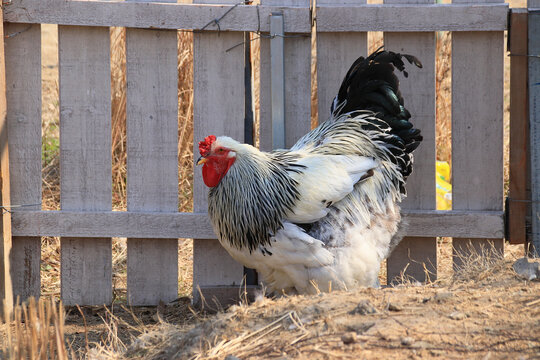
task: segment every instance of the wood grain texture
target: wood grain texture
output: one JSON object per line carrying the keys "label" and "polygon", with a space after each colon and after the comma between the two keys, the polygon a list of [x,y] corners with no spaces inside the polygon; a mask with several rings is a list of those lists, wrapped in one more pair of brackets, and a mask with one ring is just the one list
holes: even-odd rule
{"label": "wood grain texture", "polygon": [[[11,206],[10,191],[9,153],[8,138],[7,113],[6,84],[6,62],[4,48],[4,28],[0,29],[0,130],[0,173],[1,179],[0,204],[7,207]],[[11,277],[10,253],[12,249],[11,218],[11,213],[2,211],[2,222],[0,228],[1,237],[0,248],[0,300],[2,300],[1,308],[5,313],[9,314],[13,307],[13,291]],[[0,9],[0,20],[3,20],[3,11]]]}
{"label": "wood grain texture", "polygon": [[[59,53],[60,139],[61,208],[65,210],[110,211],[112,201],[111,156],[110,54],[109,28],[68,26],[59,26],[58,31]],[[64,305],[95,305],[112,304],[112,244],[110,238],[96,238],[90,242],[83,238],[63,237],[61,241],[61,292]]]}
{"label": "wood grain texture", "polygon": [[17,236],[27,235],[40,236],[101,237],[124,237],[159,238],[163,239],[170,238],[185,238],[202,237],[215,239],[215,235],[208,217],[206,213],[146,212],[102,211],[98,212],[68,211],[32,211],[27,214],[19,211],[13,213],[13,233]]}
{"label": "wood grain texture", "polygon": [[[233,138],[240,142],[244,141],[245,92],[244,75],[244,54],[240,46],[228,52],[226,50],[243,42],[243,33],[194,33],[194,157],[199,155],[198,142],[207,136],[212,134],[216,136],[225,135]],[[196,291],[197,286],[202,287],[212,285],[237,285],[241,283],[244,271],[242,265],[235,262],[217,241],[194,235],[193,276],[193,293],[194,303],[200,302],[200,294]],[[207,212],[207,189],[202,180],[200,167],[196,167],[194,171],[194,212]],[[224,1],[224,3],[236,4],[235,0]],[[195,1],[201,3],[207,1]]]}
{"label": "wood grain texture", "polygon": [[[194,280],[193,297],[194,304],[199,304],[202,300],[199,289],[204,289],[209,287],[232,288],[237,288],[243,284],[244,271],[244,267],[231,258],[221,245],[214,239],[196,239],[196,245],[193,249],[193,258],[198,260],[194,265],[193,272],[196,277],[197,281]],[[231,298],[239,299],[236,297],[224,297],[217,294],[211,294],[215,295],[220,303],[228,303]]]}
{"label": "wood grain texture", "polygon": [[[317,10],[318,28],[321,32],[331,31],[335,32],[348,31],[385,31],[390,32],[411,31],[415,32],[422,31],[501,31],[506,29],[507,6],[501,5],[477,5],[469,4],[465,6],[456,6],[454,1],[452,5],[413,5],[405,6],[403,1],[396,5],[370,5],[353,11],[346,7],[322,6]],[[473,2],[472,0],[468,0],[465,2]]]}
{"label": "wood grain texture", "polygon": [[[462,210],[501,210],[503,206],[503,57],[504,35],[503,31],[491,32],[457,32],[452,34],[452,186],[453,209]],[[453,240],[454,249],[465,249],[470,242],[478,242],[469,238]],[[504,239],[493,240],[495,248],[503,248]],[[468,3],[472,0],[455,0],[454,3]],[[454,263],[459,263],[459,258],[454,251]],[[476,3],[487,2],[482,0],[477,0]]]}
{"label": "wood grain texture", "polygon": [[[423,141],[419,147],[414,153],[414,161],[413,172],[407,180],[407,195],[402,204],[403,209],[416,209],[431,210],[436,209],[435,157],[435,114],[436,108],[435,91],[435,59],[436,47],[435,33],[387,33],[384,36],[385,49],[397,52],[414,55],[422,62],[424,68],[420,69],[413,65],[406,63],[406,69],[410,76],[406,79],[402,73],[398,73],[401,92],[403,96],[405,105],[412,115],[411,120],[416,127],[422,131]],[[395,249],[387,261],[387,272],[389,281],[402,275],[409,279],[414,279],[421,282],[437,280],[437,242],[435,237],[429,238],[406,237]],[[406,3],[420,4],[433,4],[434,0],[410,0]],[[403,1],[391,0],[386,0],[384,4],[403,3]]]}
{"label": "wood grain texture", "polygon": [[[107,26],[115,26],[156,29],[188,29],[201,30],[212,20],[220,17],[229,9],[231,5],[202,5],[157,3],[147,2],[143,3],[107,1],[14,0],[5,6],[6,21],[25,23],[50,23],[68,25]],[[430,5],[400,5],[370,5],[349,7],[319,6],[317,13],[318,31],[323,32],[409,31],[501,31],[507,29],[507,14],[508,6],[504,4]],[[281,6],[284,2],[276,2],[274,6],[266,6],[266,2],[258,9],[260,17],[255,6],[238,6],[219,22],[221,31],[258,31],[269,32],[269,17],[272,12],[283,11],[286,22],[284,32],[309,33],[311,28],[311,18],[308,5],[305,0],[301,0],[290,6]],[[213,24],[205,30],[218,30]]]}
{"label": "wood grain texture", "polygon": [[[540,257],[540,57],[528,57],[528,64],[529,104],[529,110],[530,152],[531,205],[531,242],[533,246],[533,252],[535,256]],[[538,35],[540,31],[540,12],[537,11],[533,12],[529,12],[528,21],[528,54],[540,54],[540,39]],[[529,0],[529,7],[533,7],[540,8],[540,1],[536,0]]]}
{"label": "wood grain texture", "polygon": [[[8,105],[7,114],[8,135],[10,140],[10,155],[11,197],[12,204],[38,204],[19,208],[16,210],[41,210],[41,38],[40,25],[4,23],[4,28],[6,35],[18,33],[17,36],[10,37],[5,40],[5,48],[7,101]],[[31,296],[40,297],[40,279],[41,237],[14,237],[10,257],[12,265],[11,272],[14,296],[24,300]]]}
{"label": "wood grain texture", "polygon": [[[127,207],[129,211],[164,211],[169,212],[178,210],[178,148],[177,47],[177,31],[128,29],[126,33],[127,120]],[[168,302],[178,297],[178,238],[156,240],[155,238],[128,238],[128,265],[127,282],[128,302],[132,305],[156,305],[161,301]]]}
{"label": "wood grain texture", "polygon": [[527,84],[528,80],[528,58],[520,55],[526,54],[528,49],[527,24],[528,15],[526,10],[520,11],[513,9],[510,18],[511,24],[511,31],[509,31],[509,50],[511,54],[510,61],[510,141],[509,149],[510,153],[510,176],[508,209],[507,238],[511,244],[526,243],[526,216],[530,216],[529,206],[524,200],[530,199],[529,149],[528,94]]}
{"label": "wood grain texture", "polygon": [[[36,211],[18,212],[12,214],[13,232],[14,236],[59,236],[82,237],[128,237],[159,238],[163,239],[175,237],[188,238],[216,238],[206,213],[148,212],[123,212],[119,211],[107,212],[59,211]],[[504,238],[504,232],[503,211],[446,211],[424,210],[403,210],[403,219],[409,223],[406,235],[418,237],[451,236],[459,237],[468,236],[480,238]]]}
{"label": "wood grain texture", "polygon": [[[328,119],[330,115],[330,109],[333,98],[337,95],[341,82],[351,65],[358,57],[367,55],[367,33],[361,32],[349,32],[341,33],[331,32],[319,33],[317,26],[317,72],[318,114],[319,124]],[[366,1],[350,1],[344,0],[336,1],[324,0],[326,1],[319,0],[316,5],[361,5],[366,3]]]}
{"label": "wood grain texture", "polygon": [[[311,40],[309,36],[288,33],[287,26],[292,20],[284,13],[285,29],[284,50],[285,58],[285,148],[290,148],[302,136],[310,130],[311,126]],[[260,149],[265,151],[272,150],[272,116],[271,93],[270,55],[270,39],[261,38],[260,43]],[[283,5],[296,6],[301,3],[305,6],[309,6],[309,0],[302,1],[304,2],[279,0],[264,0],[261,5]]]}

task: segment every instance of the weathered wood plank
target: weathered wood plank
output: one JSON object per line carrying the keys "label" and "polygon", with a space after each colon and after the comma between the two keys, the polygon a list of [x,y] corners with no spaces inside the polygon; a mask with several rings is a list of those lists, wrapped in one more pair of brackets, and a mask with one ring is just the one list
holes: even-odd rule
{"label": "weathered wood plank", "polygon": [[[6,76],[8,111],[7,115],[10,150],[11,198],[13,204],[24,205],[36,204],[37,205],[21,207],[17,210],[41,210],[41,36],[40,25],[20,24],[14,24],[4,23],[5,35],[18,34],[5,39]],[[31,296],[40,297],[40,279],[41,237],[14,237],[10,257],[11,264],[17,264],[11,268],[14,298],[18,296],[23,300]]]}
{"label": "weathered wood plank", "polygon": [[[318,115],[319,123],[323,122],[329,118],[332,100],[336,96],[343,78],[352,64],[358,57],[367,55],[367,33],[361,32],[347,32],[343,33],[331,32],[323,32],[319,33],[318,24],[318,14],[317,17],[317,75]],[[358,6],[366,3],[366,1],[346,0],[335,1],[327,0],[323,1],[319,0],[316,5],[353,5]]]}
{"label": "weathered wood plank", "polygon": [[[206,213],[148,212],[124,212],[116,211],[110,212],[56,211],[17,211],[12,214],[13,235],[18,236],[59,236],[82,237],[130,237],[139,236],[145,238],[159,238],[164,239],[173,237],[188,238],[204,238],[215,239],[215,235]],[[423,237],[446,236],[462,237],[467,236],[479,238],[504,238],[504,232],[503,211],[455,211],[415,210],[403,210],[403,217],[409,224],[407,231],[407,236]]]}
{"label": "weathered wood plank", "polygon": [[[501,210],[503,206],[503,60],[504,32],[456,32],[452,34],[452,154],[453,208],[459,210]],[[470,235],[466,239],[453,238],[454,265],[458,267],[461,260],[457,255],[458,249],[465,249],[474,236]],[[504,239],[493,240],[496,248],[503,248]],[[454,0],[454,3],[470,2],[473,0]],[[477,0],[478,3],[487,1]]]}
{"label": "weathered wood plank", "polygon": [[[435,114],[436,108],[435,91],[435,54],[436,50],[435,33],[387,33],[384,36],[385,49],[416,56],[423,63],[423,69],[418,69],[415,65],[407,64],[407,70],[409,77],[405,78],[402,73],[397,73],[400,80],[400,87],[406,107],[412,115],[411,120],[417,128],[421,129],[423,137],[422,145],[414,152],[414,167],[413,172],[407,181],[407,197],[402,204],[403,209],[420,209],[431,210],[436,208],[435,157]],[[401,275],[423,282],[437,280],[437,241],[435,237],[429,238],[406,237],[395,249],[387,261],[387,277],[389,282],[395,278],[401,278]],[[432,4],[435,0],[409,0],[408,3]],[[403,3],[403,1],[391,0],[385,0],[385,3]]]}
{"label": "weathered wood plank", "polygon": [[[284,40],[285,66],[285,148],[290,148],[302,136],[310,130],[311,126],[311,42],[310,37],[299,34],[287,34]],[[260,149],[266,151],[272,149],[272,114],[271,91],[270,56],[270,39],[261,38],[260,45]],[[289,5],[295,6],[301,3],[305,6],[309,6],[309,1],[305,0],[300,2],[280,0],[263,0],[262,5]],[[286,27],[285,32],[287,32],[287,24],[293,21],[284,14],[284,19]]]}
{"label": "weathered wood plank", "polygon": [[[10,182],[8,140],[7,109],[6,88],[6,61],[4,53],[4,28],[0,29],[0,173],[1,179],[0,204],[8,207],[11,205],[10,192]],[[2,239],[0,245],[0,299],[2,303],[1,307],[4,312],[9,314],[13,306],[13,293],[11,275],[10,253],[12,249],[11,218],[11,213],[2,210],[2,223],[0,229]],[[0,8],[0,20],[3,20],[3,12]]]}
{"label": "weathered wood plank", "polygon": [[[5,5],[5,20],[9,22],[34,23],[50,23],[66,25],[105,26],[115,26],[156,29],[188,29],[201,30],[212,20],[220,17],[230,9],[230,5],[204,5],[156,3],[147,2],[141,3],[114,1],[15,0]],[[434,5],[368,5],[351,7],[320,6],[317,12],[318,32],[405,31],[500,31],[507,29],[507,4],[449,5],[438,4]],[[243,6],[238,6],[220,21],[220,31],[258,31],[269,32],[270,28],[269,17],[272,12],[283,11],[285,20],[285,32],[293,33],[309,33],[311,29],[311,19],[308,5],[304,1],[302,7],[284,6],[278,3],[274,6]],[[205,30],[217,30],[214,24]]]}
{"label": "weathered wood plank", "polygon": [[[540,257],[540,85],[540,57],[529,57],[528,62],[529,106],[529,111],[530,165],[531,193],[531,242],[533,246],[533,252],[535,256]],[[528,0],[528,7],[535,7],[536,11],[530,11],[528,18],[528,54],[532,54],[536,55],[540,53],[540,37],[538,36],[540,29],[540,1],[536,0]]]}
{"label": "weathered wood plank", "polygon": [[529,140],[527,87],[528,75],[527,57],[521,55],[527,53],[528,46],[527,35],[527,21],[528,15],[525,9],[521,11],[514,9],[511,14],[511,31],[509,31],[509,50],[511,54],[510,62],[510,169],[509,198],[507,212],[508,212],[507,237],[511,244],[526,243],[526,216],[530,215],[529,206],[525,201],[530,198],[528,152]]}
{"label": "weathered wood plank", "polygon": [[[198,289],[204,289],[210,287],[236,287],[243,285],[244,267],[231,258],[229,255],[219,243],[214,239],[197,239],[193,251],[193,258],[199,260],[194,265],[193,272],[197,279],[194,283],[193,293],[194,303],[197,304],[202,300]],[[223,303],[227,303],[231,299],[219,297],[219,294],[212,294],[216,295],[218,300]],[[239,296],[234,298],[238,300]]]}
{"label": "weathered wood plank", "polygon": [[[110,54],[110,37],[109,28],[68,26],[58,26],[59,54],[60,140],[61,209],[66,210],[88,211],[111,210],[112,202],[111,155]],[[61,242],[61,293],[64,304],[69,305],[81,304],[88,305],[110,304],[112,300],[112,245],[110,237],[94,239],[90,242],[83,238],[62,237]]]}
{"label": "weathered wood plank", "polygon": [[[177,31],[170,31],[128,29],[126,34],[127,120],[127,206],[129,211],[178,211],[178,160],[177,149],[178,145],[177,50]],[[127,281],[128,302],[132,305],[156,305],[161,301],[167,302],[176,299],[178,295],[178,241],[176,237],[169,239],[142,239],[140,234],[136,238],[128,238],[128,268]]]}
{"label": "weathered wood plank", "polygon": [[[415,32],[420,31],[501,31],[506,29],[507,6],[501,5],[484,5],[470,4],[463,6],[453,4],[449,5],[438,4],[422,5],[400,5],[404,3],[399,1],[399,5],[369,5],[354,11],[346,7],[320,7],[317,11],[317,22],[319,31],[331,31],[335,32],[348,31],[383,31],[392,32],[411,31]],[[473,2],[472,0],[468,0],[465,2]]]}
{"label": "weathered wood plank", "polygon": [[[194,33],[194,157],[199,155],[198,142],[208,135],[227,135],[243,143],[244,137],[244,123],[245,109],[244,98],[246,89],[244,85],[244,54],[240,46],[228,52],[225,51],[238,44],[243,42],[243,35],[239,33]],[[201,299],[196,287],[232,285],[237,285],[241,283],[244,273],[243,266],[235,262],[218,242],[206,240],[215,236],[208,237],[194,234],[193,275],[193,293],[194,303],[199,303]],[[194,171],[194,212],[207,212],[207,189],[202,180],[201,169],[197,166]],[[236,0],[222,0],[226,3],[235,4]],[[211,2],[201,0],[196,3],[206,3]]]}

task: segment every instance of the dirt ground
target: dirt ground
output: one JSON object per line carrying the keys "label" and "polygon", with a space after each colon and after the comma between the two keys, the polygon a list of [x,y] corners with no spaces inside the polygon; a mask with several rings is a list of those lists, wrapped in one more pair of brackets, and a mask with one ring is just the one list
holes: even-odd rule
{"label": "dirt ground", "polygon": [[[504,259],[488,262],[480,257],[474,259],[455,276],[447,276],[429,285],[409,284],[379,289],[360,289],[350,292],[337,292],[312,296],[295,296],[272,299],[260,296],[253,304],[235,306],[213,315],[190,308],[190,298],[182,298],[172,304],[163,304],[157,307],[128,309],[117,306],[110,311],[103,308],[83,308],[84,319],[77,308],[68,309],[65,330],[68,344],[79,354],[102,359],[224,359],[230,355],[229,359],[347,359],[405,359],[414,358],[469,359],[540,359],[540,282],[521,280],[510,267],[520,254],[515,247],[510,249]],[[207,307],[216,308],[211,299],[207,299]]]}
{"label": "dirt ground", "polygon": [[[540,282],[531,282],[519,279],[511,269],[512,260],[507,259],[457,278],[444,280],[425,286],[405,285],[380,289],[361,289],[351,292],[337,292],[315,296],[297,296],[272,299],[260,297],[254,304],[234,306],[215,315],[206,315],[190,310],[189,299],[182,299],[179,303],[152,308],[138,308],[134,316],[125,310],[115,311],[116,317],[112,317],[103,309],[84,309],[89,342],[100,342],[107,344],[89,350],[90,358],[177,359],[223,359],[230,355],[229,359],[304,359],[308,358],[325,359],[353,358],[378,359],[438,358],[447,359],[540,359]],[[67,315],[66,331],[73,347],[84,342],[85,333],[80,313],[73,308]],[[111,342],[111,329],[117,327],[117,342]]]}

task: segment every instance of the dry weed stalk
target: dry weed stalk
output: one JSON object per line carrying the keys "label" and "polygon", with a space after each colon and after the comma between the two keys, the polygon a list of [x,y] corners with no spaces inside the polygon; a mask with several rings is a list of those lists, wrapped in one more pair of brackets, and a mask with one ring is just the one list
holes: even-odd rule
{"label": "dry weed stalk", "polygon": [[451,48],[451,32],[437,32],[436,51],[436,159],[442,161],[446,161],[451,165],[452,158],[451,143],[451,121],[452,117],[451,84],[451,61],[452,57]]}
{"label": "dry weed stalk", "polygon": [[[2,345],[0,352],[0,357],[11,360],[34,359],[68,359],[68,352],[64,338],[64,328],[65,314],[63,306],[61,302],[57,302],[53,299],[41,299],[36,302],[35,298],[30,298],[27,303],[19,304],[15,306],[12,313],[5,312],[3,316],[2,330],[6,340]],[[73,350],[70,357],[74,358]]]}
{"label": "dry weed stalk", "polygon": [[465,247],[454,248],[454,276],[453,280],[456,282],[480,282],[495,277],[503,271],[508,269],[503,253],[495,247],[494,242],[488,241],[475,247],[470,241]]}
{"label": "dry weed stalk", "polygon": [[[109,360],[121,358],[121,354],[125,353],[127,346],[122,341],[118,335],[119,326],[128,327],[140,334],[142,330],[127,323],[116,316],[113,313],[109,308],[105,308],[106,313],[105,318],[100,316],[101,319],[106,328],[106,336],[101,342],[92,344],[92,348],[89,348],[90,343],[86,339],[87,353],[87,357],[95,359],[107,359]],[[137,317],[131,312],[132,316],[135,318]]]}
{"label": "dry weed stalk", "polygon": [[127,169],[126,165],[127,161],[126,142],[126,60],[125,39],[126,33],[125,28],[115,27],[110,29],[111,69],[111,88],[112,134],[112,146],[113,204],[116,209],[125,210],[126,206],[126,177]]}
{"label": "dry weed stalk", "polygon": [[178,149],[179,171],[179,211],[193,211],[193,110],[193,33],[178,31],[178,96],[179,136]]}

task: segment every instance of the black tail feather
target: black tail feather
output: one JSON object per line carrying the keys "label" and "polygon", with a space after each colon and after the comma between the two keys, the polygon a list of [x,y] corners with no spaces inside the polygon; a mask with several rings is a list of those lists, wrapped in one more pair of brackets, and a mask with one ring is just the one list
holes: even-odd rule
{"label": "black tail feather", "polygon": [[392,153],[395,157],[395,161],[400,167],[405,179],[411,172],[412,157],[410,153],[417,148],[422,140],[422,136],[419,129],[414,128],[410,121],[411,115],[404,105],[403,99],[399,89],[399,81],[394,71],[396,69],[403,73],[406,78],[408,75],[403,58],[421,69],[422,63],[414,56],[386,51],[381,48],[366,58],[360,57],[354,62],[344,79],[337,95],[333,102],[331,110],[334,118],[342,114],[365,110],[372,111],[380,119],[384,121],[392,137],[386,137],[385,141],[393,148]]}

